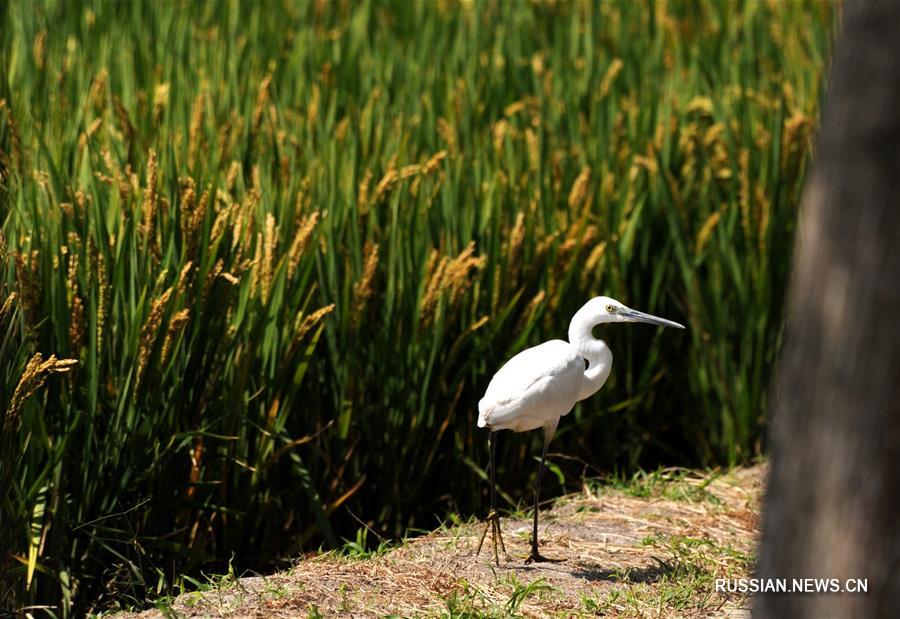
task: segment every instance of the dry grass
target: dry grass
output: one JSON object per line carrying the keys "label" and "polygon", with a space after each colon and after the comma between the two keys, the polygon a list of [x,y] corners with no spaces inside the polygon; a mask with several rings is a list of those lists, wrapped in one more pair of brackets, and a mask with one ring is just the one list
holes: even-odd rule
{"label": "dry grass", "polygon": [[742,595],[714,593],[714,578],[748,576],[759,531],[759,510],[765,465],[725,473],[700,475],[678,471],[658,473],[624,483],[591,487],[587,484],[581,494],[564,497],[542,515],[542,553],[561,562],[525,566],[530,533],[530,522],[524,514],[503,519],[502,525],[511,560],[494,568],[489,547],[478,557],[470,556],[482,529],[476,522],[438,530],[384,553],[352,558],[334,553],[316,555],[298,562],[291,570],[266,577],[224,577],[203,592],[188,593],[139,616],[146,618],[167,615],[198,617],[395,616],[491,617],[520,616],[708,617],[742,615],[746,601]]}

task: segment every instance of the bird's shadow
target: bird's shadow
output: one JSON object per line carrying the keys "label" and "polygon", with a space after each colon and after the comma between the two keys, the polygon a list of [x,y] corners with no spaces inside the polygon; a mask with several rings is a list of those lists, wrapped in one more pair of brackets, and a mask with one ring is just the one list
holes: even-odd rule
{"label": "bird's shadow", "polygon": [[599,581],[641,583],[655,583],[665,576],[673,573],[676,569],[670,563],[654,558],[658,564],[641,567],[621,568],[602,568],[594,564],[581,563],[570,573],[574,577],[594,582]]}

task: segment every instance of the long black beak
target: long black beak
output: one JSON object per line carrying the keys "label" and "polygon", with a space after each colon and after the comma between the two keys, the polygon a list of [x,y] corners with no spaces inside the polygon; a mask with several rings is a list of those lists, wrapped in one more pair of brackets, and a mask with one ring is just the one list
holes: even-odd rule
{"label": "long black beak", "polygon": [[622,308],[619,313],[631,321],[640,322],[673,328],[684,329],[685,327],[679,323],[658,317],[644,313],[628,308]]}

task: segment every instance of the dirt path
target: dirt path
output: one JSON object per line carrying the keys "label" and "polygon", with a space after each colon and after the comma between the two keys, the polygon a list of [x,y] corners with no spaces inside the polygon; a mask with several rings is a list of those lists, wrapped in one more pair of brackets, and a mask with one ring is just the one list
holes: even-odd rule
{"label": "dirt path", "polygon": [[[758,517],[764,465],[701,477],[684,471],[661,472],[618,486],[585,487],[581,494],[564,497],[542,515],[542,554],[562,562],[525,565],[531,528],[526,516],[503,518],[503,533],[511,560],[494,567],[489,535],[479,558],[471,555],[483,528],[477,523],[438,530],[380,555],[354,559],[332,553],[302,560],[291,570],[269,576],[223,580],[208,591],[182,595],[162,610],[167,614],[196,617],[400,616],[487,617],[523,616],[528,617],[614,616],[629,617],[747,617],[745,596],[715,592],[714,579],[749,576],[758,532]],[[140,617],[160,617],[162,611],[147,611]]]}

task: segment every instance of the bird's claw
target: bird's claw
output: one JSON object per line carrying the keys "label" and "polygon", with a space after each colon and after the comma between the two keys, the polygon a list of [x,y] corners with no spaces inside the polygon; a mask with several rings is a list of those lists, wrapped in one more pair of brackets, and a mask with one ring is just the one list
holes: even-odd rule
{"label": "bird's claw", "polygon": [[564,561],[564,559],[558,559],[548,558],[535,551],[533,551],[525,561],[525,564],[538,563],[560,563]]}
{"label": "bird's claw", "polygon": [[488,530],[490,527],[493,546],[494,560],[496,565],[499,566],[498,541],[499,539],[499,547],[502,552],[505,561],[511,561],[506,549],[502,537],[502,533],[499,520],[499,515],[496,511],[491,510],[484,522],[485,528],[480,538],[475,554],[477,556],[479,555]]}

